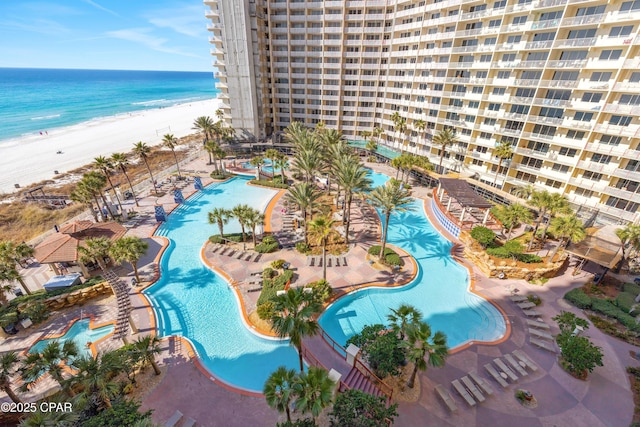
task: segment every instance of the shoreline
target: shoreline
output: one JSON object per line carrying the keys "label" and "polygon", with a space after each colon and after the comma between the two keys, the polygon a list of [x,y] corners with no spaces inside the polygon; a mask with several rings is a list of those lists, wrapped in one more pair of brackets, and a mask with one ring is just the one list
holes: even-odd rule
{"label": "shoreline", "polygon": [[[91,163],[96,156],[109,156],[116,152],[129,152],[135,143],[141,141],[151,146],[161,144],[163,134],[170,133],[179,138],[195,133],[192,128],[194,120],[200,116],[215,117],[215,112],[221,102],[216,97],[208,100],[179,104],[169,107],[150,109],[93,119],[89,121],[67,127],[55,128],[43,135],[31,135],[21,138],[0,141],[0,193],[9,194],[18,191],[22,188],[41,181],[53,178],[56,171],[62,174]],[[16,188],[14,184],[19,184],[21,188]]]}

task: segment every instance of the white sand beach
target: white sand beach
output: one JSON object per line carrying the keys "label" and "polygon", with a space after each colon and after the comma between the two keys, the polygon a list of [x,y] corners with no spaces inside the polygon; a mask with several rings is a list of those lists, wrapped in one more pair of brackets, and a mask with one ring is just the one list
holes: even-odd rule
{"label": "white sand beach", "polygon": [[54,171],[64,173],[89,163],[96,157],[102,155],[109,156],[115,152],[129,152],[135,143],[141,141],[153,146],[160,143],[164,134],[171,133],[176,137],[182,137],[194,133],[193,122],[198,116],[211,116],[215,121],[215,112],[221,102],[217,98],[158,109],[141,111],[103,118],[68,127],[50,130],[44,135],[36,135],[0,142],[0,193],[9,193],[17,191],[14,184],[23,186],[54,177]]}

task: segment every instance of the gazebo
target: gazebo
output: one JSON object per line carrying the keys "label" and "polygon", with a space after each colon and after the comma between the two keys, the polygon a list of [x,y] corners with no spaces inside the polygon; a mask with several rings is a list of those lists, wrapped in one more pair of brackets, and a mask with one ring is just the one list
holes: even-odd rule
{"label": "gazebo", "polygon": [[91,238],[106,237],[113,241],[119,239],[126,233],[126,229],[121,225],[115,222],[95,223],[88,221],[77,221],[61,227],[58,232],[50,236],[41,243],[36,246],[34,256],[41,264],[48,264],[57,275],[62,274],[61,267],[65,268],[70,272],[81,272],[85,278],[89,278],[89,271],[86,265],[79,260],[78,248],[84,245],[84,240]]}
{"label": "gazebo", "polygon": [[576,243],[571,242],[565,249],[566,252],[583,260],[579,267],[581,267],[584,262],[589,261],[593,262],[605,268],[605,272],[613,268],[619,263],[622,258],[622,243],[615,233],[617,226],[609,225],[595,230],[590,229],[584,240]]}
{"label": "gazebo", "polygon": [[[450,214],[453,218],[457,219],[458,225],[463,229],[468,228],[464,224],[476,224],[480,223],[485,226],[495,225],[494,220],[489,223],[490,215],[490,209],[494,205],[477,194],[469,184],[465,180],[449,178],[440,178],[436,194],[439,202],[443,205],[446,203],[446,212]],[[481,216],[476,215],[475,209],[480,210]]]}

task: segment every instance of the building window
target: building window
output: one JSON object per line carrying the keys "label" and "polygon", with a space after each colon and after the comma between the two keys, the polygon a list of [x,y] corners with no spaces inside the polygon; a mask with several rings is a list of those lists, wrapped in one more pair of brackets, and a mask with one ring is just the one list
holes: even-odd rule
{"label": "building window", "polygon": [[593,193],[593,191],[578,187],[574,190],[574,194],[576,194],[576,195],[588,198],[592,197]]}
{"label": "building window", "polygon": [[609,35],[609,37],[622,37],[629,36],[633,30],[633,25],[628,25],[626,26],[619,26],[611,28]]}
{"label": "building window", "polygon": [[609,121],[609,124],[613,125],[624,126],[629,126],[632,120],[632,116],[612,115]]}
{"label": "building window", "polygon": [[561,188],[562,184],[561,182],[550,179],[547,179],[545,183],[548,186],[554,188]]}
{"label": "building window", "polygon": [[602,135],[599,141],[602,145],[603,144],[614,146],[618,146],[623,138],[621,136],[603,135]]}
{"label": "building window", "polygon": [[593,153],[591,157],[591,161],[595,163],[605,164],[609,164],[609,161],[610,163],[612,157],[610,155],[606,155],[597,153]]}
{"label": "building window", "polygon": [[591,121],[593,117],[593,113],[591,112],[576,112],[574,116],[574,120],[579,121]]}
{"label": "building window", "polygon": [[525,15],[520,16],[514,17],[513,22],[512,20],[512,25],[521,25],[525,24],[527,20],[527,16]]}
{"label": "building window", "polygon": [[618,60],[622,54],[622,50],[620,49],[607,49],[602,51],[599,57],[600,60]]}
{"label": "building window", "polygon": [[620,12],[629,12],[633,11],[640,10],[640,0],[635,0],[633,1],[623,2],[620,8]]}
{"label": "building window", "polygon": [[599,102],[602,98],[602,93],[595,93],[587,92],[583,94],[582,98],[582,102]]}
{"label": "building window", "polygon": [[591,76],[590,81],[595,82],[608,82],[611,78],[612,73],[610,72],[593,72]]}
{"label": "building window", "polygon": [[569,166],[560,164],[554,163],[551,170],[563,173],[567,173],[569,170],[570,169]]}
{"label": "building window", "polygon": [[561,155],[569,157],[575,157],[577,153],[577,150],[572,148],[562,147],[561,147],[559,151],[559,155]]}
{"label": "building window", "polygon": [[583,178],[594,181],[600,181],[602,177],[602,174],[600,173],[595,172],[591,171],[585,171],[583,174]]}
{"label": "building window", "polygon": [[583,139],[585,135],[585,132],[583,131],[569,130],[567,133],[567,138],[581,140],[579,139]]}
{"label": "building window", "polygon": [[636,212],[640,206],[640,204],[636,203],[626,200],[617,198],[617,197],[610,196],[605,203],[606,205],[630,212]]}

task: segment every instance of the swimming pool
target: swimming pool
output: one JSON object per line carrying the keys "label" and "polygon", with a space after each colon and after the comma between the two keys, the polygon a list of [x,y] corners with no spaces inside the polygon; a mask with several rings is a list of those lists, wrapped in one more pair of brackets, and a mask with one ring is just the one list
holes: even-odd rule
{"label": "swimming pool", "polygon": [[94,329],[90,329],[90,319],[82,319],[75,322],[68,330],[65,334],[58,338],[44,339],[37,342],[28,350],[30,353],[43,350],[50,342],[55,341],[63,342],[67,340],[73,340],[82,354],[93,357],[90,348],[86,346],[88,342],[94,343],[114,331],[114,324],[107,325]]}
{"label": "swimming pool", "polygon": [[[265,381],[272,372],[282,365],[298,370],[298,356],[287,340],[272,340],[257,336],[244,325],[236,296],[224,279],[203,265],[199,255],[202,246],[210,235],[218,233],[217,225],[208,224],[207,213],[215,207],[231,208],[239,203],[246,203],[262,212],[276,192],[267,188],[245,185],[251,178],[237,177],[228,181],[210,185],[187,200],[169,215],[166,222],[158,228],[155,234],[166,237],[170,243],[160,261],[161,277],[157,283],[144,291],[154,307],[159,335],[164,336],[177,335],[190,339],[203,365],[219,379],[234,386],[251,391],[261,392]],[[224,229],[225,233],[240,232],[240,226],[233,218]]]}
{"label": "swimming pool", "polygon": [[[276,167],[274,168],[272,164],[271,160],[267,159],[264,159],[264,164],[261,168],[262,172],[273,173],[275,168],[275,173],[280,173],[281,169]],[[245,169],[256,169],[256,166],[254,166],[249,162],[243,162],[242,164],[241,162],[241,167]],[[285,170],[287,170],[289,165],[285,165]]]}
{"label": "swimming pool", "polygon": [[343,297],[328,307],[319,319],[320,326],[337,342],[344,345],[348,338],[361,331],[364,326],[378,323],[387,324],[387,316],[390,312],[390,308],[396,308],[402,304],[407,304],[417,307],[423,314],[424,320],[429,323],[434,331],[440,330],[447,334],[449,348],[462,345],[472,340],[490,342],[501,338],[506,333],[506,325],[502,314],[488,301],[468,291],[469,279],[467,270],[451,258],[450,253],[451,243],[436,231],[427,218],[421,200],[415,200],[412,204],[413,211],[393,215],[390,220],[388,242],[407,251],[415,258],[419,269],[416,278],[409,284],[400,288],[368,288]]}

